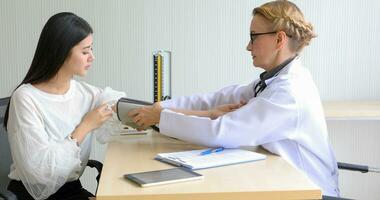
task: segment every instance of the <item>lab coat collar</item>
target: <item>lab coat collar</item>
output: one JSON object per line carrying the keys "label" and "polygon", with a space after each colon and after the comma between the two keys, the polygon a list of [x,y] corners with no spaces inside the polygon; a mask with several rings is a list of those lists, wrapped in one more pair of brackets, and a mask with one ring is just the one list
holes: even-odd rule
{"label": "lab coat collar", "polygon": [[295,56],[297,57],[292,58],[292,60],[284,66],[283,67],[281,70],[279,70],[277,75],[272,77],[265,80],[265,84],[268,85],[277,77],[281,75],[288,74],[290,71],[293,65],[294,66],[298,66],[300,63],[300,56],[298,55]]}
{"label": "lab coat collar", "polygon": [[291,57],[293,58],[290,58],[286,60],[273,69],[268,71],[266,71],[260,74],[260,77],[261,81],[264,81],[271,78],[277,76],[279,72],[293,60],[295,59],[295,57]]}

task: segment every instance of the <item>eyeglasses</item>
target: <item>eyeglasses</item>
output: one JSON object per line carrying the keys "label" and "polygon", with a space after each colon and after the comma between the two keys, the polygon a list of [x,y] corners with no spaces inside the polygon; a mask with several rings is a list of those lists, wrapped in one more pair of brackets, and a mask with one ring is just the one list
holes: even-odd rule
{"label": "eyeglasses", "polygon": [[251,44],[256,40],[257,36],[262,35],[269,34],[273,34],[277,33],[277,31],[273,31],[271,32],[257,33],[252,33],[251,31],[250,36],[250,40]]}

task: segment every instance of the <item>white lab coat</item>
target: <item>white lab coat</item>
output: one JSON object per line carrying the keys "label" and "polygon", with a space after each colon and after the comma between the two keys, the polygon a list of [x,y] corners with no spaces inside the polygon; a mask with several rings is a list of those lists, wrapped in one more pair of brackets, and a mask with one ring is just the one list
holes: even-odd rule
{"label": "white lab coat", "polygon": [[300,58],[297,57],[280,71],[278,75],[266,80],[267,88],[255,98],[253,89],[259,79],[247,85],[233,85],[222,89],[214,93],[182,97],[162,102],[161,107],[166,108],[178,108],[198,110],[211,109],[221,104],[238,103],[243,100],[248,103],[235,111],[226,114],[214,120],[204,117],[190,116],[164,109],[161,113],[159,126],[162,133],[169,136],[174,137],[193,143],[213,147],[220,146],[231,148],[242,146],[255,146],[259,145],[271,152],[280,156],[302,171],[316,184],[321,188],[324,195],[339,196],[337,163],[333,152],[329,144],[326,124],[319,94],[317,89],[308,70],[301,65]]}

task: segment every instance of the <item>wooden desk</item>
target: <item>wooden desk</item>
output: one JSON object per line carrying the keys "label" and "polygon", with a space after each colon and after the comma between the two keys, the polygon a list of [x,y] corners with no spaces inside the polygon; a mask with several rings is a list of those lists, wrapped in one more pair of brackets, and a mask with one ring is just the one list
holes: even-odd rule
{"label": "wooden desk", "polygon": [[303,174],[294,168],[281,158],[265,152],[268,156],[267,160],[200,170],[196,171],[204,175],[204,180],[194,181],[143,188],[136,185],[123,178],[124,174],[129,173],[171,168],[172,166],[152,159],[156,154],[162,152],[171,152],[198,149],[203,147],[193,145],[155,133],[151,133],[144,136],[117,136],[108,145],[108,147],[96,199],[105,200],[112,200],[131,199],[136,200],[143,199],[156,200],[160,199],[165,200],[182,199],[197,200],[195,199],[209,200],[216,199],[220,200],[227,199],[321,199],[321,190],[315,185]]}
{"label": "wooden desk", "polygon": [[328,101],[323,103],[324,110],[326,119],[331,120],[380,120],[380,101]]}

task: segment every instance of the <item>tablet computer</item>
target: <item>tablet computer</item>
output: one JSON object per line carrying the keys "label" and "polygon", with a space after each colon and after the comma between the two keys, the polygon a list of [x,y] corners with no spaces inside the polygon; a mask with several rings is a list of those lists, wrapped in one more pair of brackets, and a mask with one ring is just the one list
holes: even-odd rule
{"label": "tablet computer", "polygon": [[198,180],[203,179],[203,175],[197,173],[183,168],[173,168],[169,169],[161,170],[142,172],[138,173],[125,174],[124,176],[125,178],[130,180],[142,187],[146,187],[165,184],[181,182],[194,180]]}

